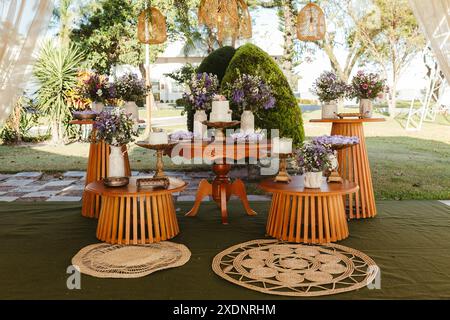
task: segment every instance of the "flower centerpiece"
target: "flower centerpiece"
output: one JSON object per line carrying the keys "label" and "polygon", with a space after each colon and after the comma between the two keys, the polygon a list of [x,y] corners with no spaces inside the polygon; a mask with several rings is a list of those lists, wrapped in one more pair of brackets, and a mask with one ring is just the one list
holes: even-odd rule
{"label": "flower centerpiece", "polygon": [[139,119],[138,107],[137,103],[143,103],[145,97],[149,91],[145,83],[144,79],[140,79],[136,74],[131,73],[127,73],[116,80],[115,85],[117,92],[117,97],[124,102],[124,108],[128,113],[132,115],[132,118],[136,123]]}
{"label": "flower centerpiece", "polygon": [[344,81],[338,79],[335,73],[328,71],[324,71],[316,80],[313,85],[312,92],[317,95],[319,99],[322,103],[322,119],[332,119],[337,117],[337,101],[342,98],[347,94],[348,87]]}
{"label": "flower centerpiece", "polygon": [[104,111],[99,114],[93,126],[94,132],[94,137],[95,141],[103,140],[106,143],[112,148],[109,156],[108,171],[108,177],[125,177],[125,164],[122,149],[129,143],[134,141],[134,136],[137,136],[137,132],[133,131],[133,121],[130,115],[123,110],[118,108],[110,112]]}
{"label": "flower centerpiece", "polygon": [[206,127],[202,123],[207,120],[206,110],[210,110],[214,96],[219,92],[219,82],[216,75],[205,73],[199,73],[197,74],[193,74],[191,79],[187,83],[189,90],[190,91],[183,94],[183,98],[186,104],[196,111],[194,115],[194,136],[204,137],[206,133]]}
{"label": "flower centerpiece", "polygon": [[110,83],[107,76],[96,73],[87,72],[83,75],[81,88],[80,88],[83,98],[88,99],[92,102],[91,109],[98,112],[101,112],[106,104],[114,104],[114,100],[117,98],[117,93],[114,84]]}
{"label": "flower centerpiece", "polygon": [[349,98],[357,98],[360,103],[360,112],[364,117],[368,118],[372,117],[372,100],[380,96],[383,92],[387,90],[386,83],[386,79],[380,79],[379,75],[374,73],[366,73],[363,71],[358,71],[356,75],[353,77],[349,94]]}
{"label": "flower centerpiece", "polygon": [[257,75],[243,74],[239,74],[237,79],[226,89],[229,99],[236,105],[242,113],[241,118],[241,130],[244,132],[254,132],[254,115],[258,116],[259,110],[268,110],[275,107],[275,99],[273,95],[271,86],[263,80],[261,76]]}
{"label": "flower centerpiece", "polygon": [[312,142],[306,142],[295,154],[293,166],[302,173],[304,174],[304,184],[306,188],[320,188],[322,182],[323,172],[331,169],[332,165],[332,158],[333,152],[330,145],[314,143]]}

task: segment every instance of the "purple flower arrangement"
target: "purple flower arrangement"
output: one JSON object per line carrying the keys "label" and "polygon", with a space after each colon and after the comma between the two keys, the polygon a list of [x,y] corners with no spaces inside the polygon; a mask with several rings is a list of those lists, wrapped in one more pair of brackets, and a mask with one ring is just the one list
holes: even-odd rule
{"label": "purple flower arrangement", "polygon": [[114,84],[109,82],[109,80],[107,76],[96,73],[86,72],[88,73],[83,74],[81,81],[81,86],[80,90],[83,98],[88,99],[93,102],[106,102],[117,98],[117,92],[116,88]]}
{"label": "purple flower arrangement", "polygon": [[327,136],[329,135],[326,135],[322,136],[316,137],[312,139],[312,142],[317,144],[328,145],[332,147],[336,146],[349,145],[359,144],[359,138],[355,136],[349,136],[335,135]]}
{"label": "purple flower arrangement", "polygon": [[378,97],[388,90],[385,79],[380,79],[379,75],[372,73],[366,73],[363,71],[358,71],[356,75],[353,77],[352,81],[348,95],[350,98],[367,99],[374,99]]}
{"label": "purple flower arrangement", "polygon": [[104,140],[108,144],[114,146],[118,146],[125,145],[129,143],[134,141],[133,136],[137,136],[137,132],[133,130],[134,121],[132,119],[130,114],[125,113],[122,109],[117,108],[110,112],[104,111],[99,114],[96,119],[93,126],[95,130],[95,141]]}
{"label": "purple flower arrangement", "polygon": [[242,110],[249,110],[256,112],[259,110],[268,110],[274,108],[276,100],[273,95],[271,87],[258,75],[240,74],[236,80],[226,89],[227,95],[230,100]]}
{"label": "purple flower arrangement", "polygon": [[183,93],[183,100],[197,110],[207,110],[211,108],[211,103],[214,97],[219,91],[219,82],[217,76],[212,74],[204,73],[193,74],[192,79],[187,82],[191,93]]}
{"label": "purple flower arrangement", "polygon": [[142,101],[149,91],[146,86],[144,79],[140,79],[137,75],[132,73],[129,73],[122,76],[115,81],[115,86],[117,90],[117,96],[124,101],[133,101],[135,102]]}
{"label": "purple flower arrangement", "polygon": [[335,73],[328,71],[324,71],[319,77],[313,84],[312,93],[318,96],[319,100],[324,103],[328,103],[342,98],[346,95],[348,91],[348,87],[346,83],[341,80],[339,80]]}
{"label": "purple flower arrangement", "polygon": [[321,172],[329,170],[332,166],[331,155],[333,155],[333,151],[329,145],[305,142],[302,147],[295,152],[293,167],[300,171],[301,173],[310,172]]}

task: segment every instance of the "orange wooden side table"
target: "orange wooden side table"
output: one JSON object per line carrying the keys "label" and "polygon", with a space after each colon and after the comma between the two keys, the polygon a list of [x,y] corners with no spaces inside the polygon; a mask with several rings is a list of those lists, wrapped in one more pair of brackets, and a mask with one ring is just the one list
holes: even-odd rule
{"label": "orange wooden side table", "polygon": [[244,160],[249,158],[260,159],[268,157],[271,150],[271,143],[227,143],[224,141],[206,142],[208,141],[198,142],[180,142],[175,149],[180,152],[171,156],[181,156],[190,159],[195,157],[199,157],[212,162],[212,170],[215,175],[215,177],[211,183],[204,179],[200,181],[194,205],[192,209],[185,216],[196,216],[203,198],[210,195],[217,204],[221,211],[222,224],[228,224],[228,216],[227,203],[232,195],[237,196],[241,201],[248,216],[256,215],[256,211],[252,210],[248,201],[245,185],[241,179],[235,179],[232,183],[228,174],[231,169],[231,163],[227,162],[227,158],[233,161]]}
{"label": "orange wooden side table", "polygon": [[172,193],[182,191],[188,184],[180,179],[170,178],[170,184],[168,189],[145,189],[139,190],[136,185],[136,181],[137,177],[131,177],[128,185],[124,187],[105,187],[102,181],[92,182],[86,186],[86,190],[102,198],[100,215],[99,217],[96,235],[99,240],[113,244],[142,244],[158,242],[173,238],[179,233],[179,228],[176,216]]}
{"label": "orange wooden side table", "polygon": [[[86,178],[85,187],[90,183],[107,177],[108,164],[110,151],[110,147],[102,141],[95,141],[95,133],[92,129],[91,136],[91,141],[90,145],[87,170],[86,171]],[[82,199],[82,215],[91,218],[98,218],[100,211],[100,197],[85,190]],[[128,155],[125,145],[124,147],[125,173],[127,176],[131,176],[131,172]],[[94,125],[94,120],[73,120],[68,123],[79,125]]]}
{"label": "orange wooden side table", "polygon": [[272,179],[263,180],[258,186],[268,192],[273,193],[266,229],[267,236],[268,235],[281,240],[300,243],[326,243],[338,241],[347,238],[349,234],[344,205],[343,195],[347,194],[354,193],[358,190],[358,186],[353,182],[344,181],[344,183],[328,183],[324,182],[320,188],[314,189],[305,188],[303,182],[303,176],[293,176],[291,182],[288,183],[276,182]]}
{"label": "orange wooden side table", "polygon": [[355,195],[351,194],[347,196],[347,206],[350,219],[369,218],[377,215],[371,172],[367,152],[363,127],[363,123],[368,122],[381,122],[386,120],[383,118],[370,118],[354,119],[314,119],[309,122],[332,123],[331,135],[357,136],[361,142],[351,148],[346,148],[338,151],[339,171],[340,176],[347,180],[355,182],[359,185],[360,189]]}

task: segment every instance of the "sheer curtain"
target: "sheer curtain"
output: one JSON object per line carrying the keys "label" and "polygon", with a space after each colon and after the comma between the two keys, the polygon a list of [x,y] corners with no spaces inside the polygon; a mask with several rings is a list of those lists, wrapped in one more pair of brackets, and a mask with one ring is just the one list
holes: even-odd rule
{"label": "sheer curtain", "polygon": [[450,0],[409,0],[412,9],[426,37],[429,42],[441,69],[446,77],[448,83],[450,83]]}
{"label": "sheer curtain", "polygon": [[53,4],[51,0],[0,0],[0,110],[0,125],[8,117],[17,98],[26,86],[26,82],[32,69],[33,56],[39,37],[46,32],[53,8]]}

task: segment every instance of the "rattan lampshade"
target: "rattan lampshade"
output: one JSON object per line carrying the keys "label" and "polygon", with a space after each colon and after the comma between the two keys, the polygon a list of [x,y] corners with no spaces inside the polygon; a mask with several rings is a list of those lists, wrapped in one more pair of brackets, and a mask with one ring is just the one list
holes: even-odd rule
{"label": "rattan lampshade", "polygon": [[164,43],[167,39],[166,25],[166,21],[164,15],[157,9],[152,7],[142,11],[138,18],[138,38],[140,42],[147,44],[157,44]]}
{"label": "rattan lampshade", "polygon": [[230,38],[234,39],[241,38],[251,38],[252,34],[252,30],[251,19],[247,5],[244,0],[202,0],[200,4],[198,13],[199,23],[207,26],[211,29],[215,29],[217,32],[217,37],[219,41],[221,41],[226,38]]}
{"label": "rattan lampshade", "polygon": [[308,41],[315,41],[323,39],[325,35],[326,29],[326,25],[325,16],[323,10],[317,5],[313,3],[308,3],[299,13],[297,19],[297,36],[299,40]]}

